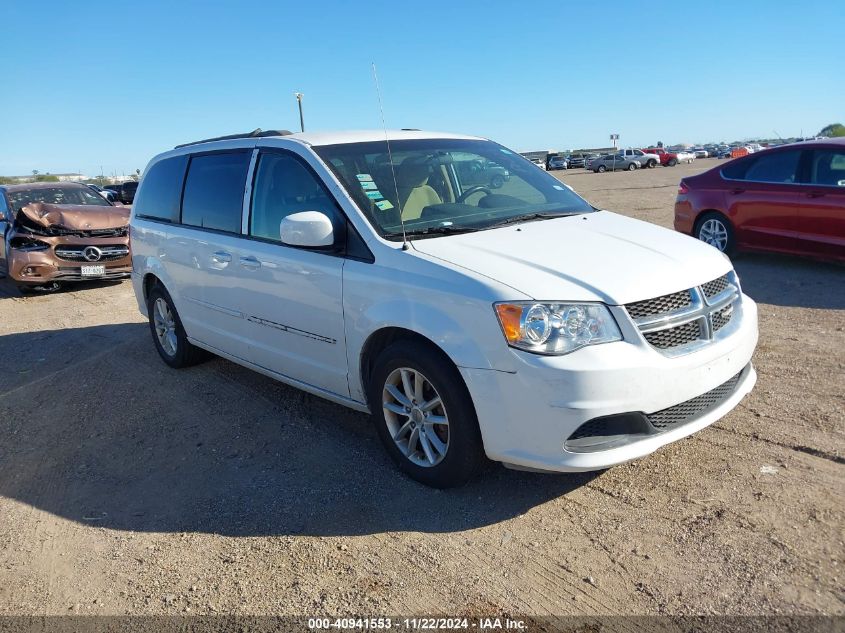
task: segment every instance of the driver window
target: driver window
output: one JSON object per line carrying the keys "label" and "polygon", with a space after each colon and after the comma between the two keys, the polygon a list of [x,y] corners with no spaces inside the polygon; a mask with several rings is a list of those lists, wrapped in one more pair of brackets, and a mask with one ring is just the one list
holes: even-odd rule
{"label": "driver window", "polygon": [[277,153],[262,153],[259,158],[255,176],[250,217],[249,235],[281,243],[280,234],[280,224],[283,218],[294,213],[305,211],[319,211],[326,214],[334,223],[340,215],[334,201],[321,184],[301,161],[289,154]]}

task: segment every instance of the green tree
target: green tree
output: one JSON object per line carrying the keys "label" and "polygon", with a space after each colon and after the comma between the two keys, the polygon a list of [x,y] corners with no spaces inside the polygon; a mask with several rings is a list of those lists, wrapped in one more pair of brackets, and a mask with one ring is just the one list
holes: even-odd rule
{"label": "green tree", "polygon": [[840,123],[836,123],[825,126],[816,136],[836,137],[840,137],[845,136],[845,126]]}

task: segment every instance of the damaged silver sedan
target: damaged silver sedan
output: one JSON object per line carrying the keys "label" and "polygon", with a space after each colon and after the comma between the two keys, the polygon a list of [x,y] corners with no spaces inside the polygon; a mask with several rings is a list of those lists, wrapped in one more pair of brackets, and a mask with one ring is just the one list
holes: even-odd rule
{"label": "damaged silver sedan", "polygon": [[28,184],[0,186],[0,276],[8,275],[23,292],[35,289],[56,290],[65,282],[129,277],[131,270],[128,232],[129,208],[113,205],[85,185],[73,183],[28,183]]}

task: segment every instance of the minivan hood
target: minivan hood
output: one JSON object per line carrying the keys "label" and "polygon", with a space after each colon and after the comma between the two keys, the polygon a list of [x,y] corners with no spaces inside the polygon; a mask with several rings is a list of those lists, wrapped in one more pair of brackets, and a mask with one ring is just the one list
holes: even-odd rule
{"label": "minivan hood", "polygon": [[46,228],[56,227],[71,230],[96,230],[122,228],[128,224],[129,220],[130,209],[125,207],[118,207],[87,205],[60,205],[44,203],[31,203],[21,208],[21,212],[32,222]]}
{"label": "minivan hood", "polygon": [[413,247],[418,251],[484,275],[509,286],[537,300],[571,301],[597,301],[618,305],[671,293],[710,281],[731,270],[730,261],[713,247],[675,231],[606,211],[524,223],[489,230],[413,241]]}

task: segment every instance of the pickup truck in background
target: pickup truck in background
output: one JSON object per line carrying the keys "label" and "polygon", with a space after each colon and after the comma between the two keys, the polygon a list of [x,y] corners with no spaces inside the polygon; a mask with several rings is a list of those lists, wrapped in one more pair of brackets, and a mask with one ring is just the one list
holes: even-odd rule
{"label": "pickup truck in background", "polygon": [[619,150],[616,154],[626,159],[633,160],[637,162],[641,168],[655,168],[660,162],[660,158],[657,154],[651,153],[647,153],[640,149],[630,149]]}
{"label": "pickup truck in background", "polygon": [[642,150],[648,154],[654,154],[658,156],[661,165],[672,167],[678,164],[679,160],[678,155],[663,148],[650,148]]}

